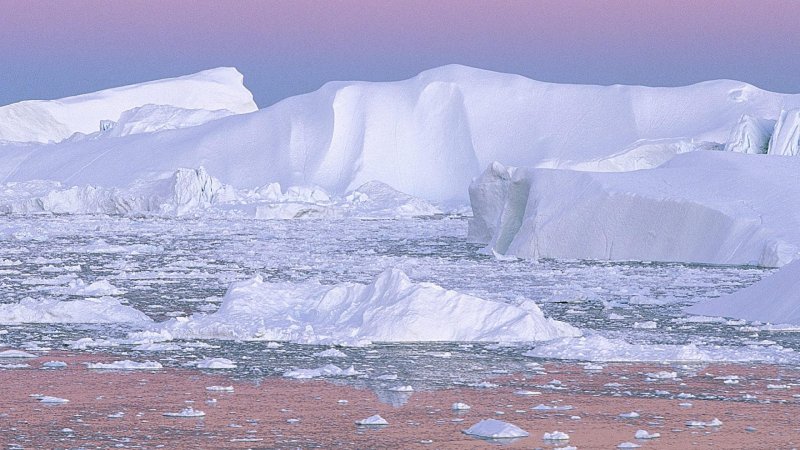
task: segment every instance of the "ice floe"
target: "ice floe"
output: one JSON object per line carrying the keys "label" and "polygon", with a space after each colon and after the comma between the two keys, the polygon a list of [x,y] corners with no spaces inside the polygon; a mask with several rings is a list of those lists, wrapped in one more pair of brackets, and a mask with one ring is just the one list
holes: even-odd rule
{"label": "ice floe", "polygon": [[154,370],[161,369],[164,367],[159,362],[149,361],[140,362],[128,360],[121,360],[108,363],[86,363],[87,369],[110,370]]}
{"label": "ice floe", "polygon": [[38,299],[26,298],[17,303],[0,304],[0,323],[8,324],[31,323],[129,323],[143,325],[153,321],[145,314],[131,306],[123,304],[121,300],[113,297],[101,297],[76,300]]}
{"label": "ice floe", "polygon": [[510,423],[495,419],[484,419],[464,431],[465,434],[481,438],[490,439],[509,439],[525,437],[529,436],[529,433]]}

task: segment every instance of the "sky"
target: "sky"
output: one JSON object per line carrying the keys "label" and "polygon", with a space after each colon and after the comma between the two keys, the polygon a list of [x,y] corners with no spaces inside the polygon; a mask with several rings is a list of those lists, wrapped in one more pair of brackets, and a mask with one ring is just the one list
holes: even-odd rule
{"label": "sky", "polygon": [[672,86],[722,78],[741,80],[772,91],[800,93],[800,2],[792,0],[695,0],[691,1],[623,0],[530,0],[424,0],[318,0],[254,1],[162,0],[136,1],[58,0],[0,0],[0,105],[27,99],[52,99],[123,85],[192,73],[219,66],[237,66],[261,108],[287,97],[315,90],[330,80],[388,81],[409,78],[426,69],[453,63],[518,74],[546,82]]}

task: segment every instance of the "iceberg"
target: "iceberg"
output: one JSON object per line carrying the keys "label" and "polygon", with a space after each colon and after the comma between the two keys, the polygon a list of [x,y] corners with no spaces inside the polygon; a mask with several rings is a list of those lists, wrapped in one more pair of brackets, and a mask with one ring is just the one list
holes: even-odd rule
{"label": "iceberg", "polygon": [[581,334],[578,330],[565,323],[546,318],[536,304],[527,300],[518,305],[489,301],[443,288],[431,283],[414,283],[399,269],[387,269],[370,284],[344,283],[331,287],[314,282],[298,284],[265,282],[260,276],[231,284],[218,311],[208,315],[200,313],[153,325],[148,336],[155,332],[164,339],[214,339],[288,341],[312,344],[333,343],[347,345],[360,345],[375,341],[386,342],[457,341],[537,341]]}
{"label": "iceberg", "polygon": [[[0,140],[58,141],[77,131],[85,133],[97,131],[100,120],[120,121],[105,134],[126,128],[121,113],[140,107],[139,113],[129,112],[130,117],[141,115],[148,104],[195,110],[226,110],[236,113],[197,125],[163,132],[144,132],[107,139],[72,139],[50,145],[5,144],[0,153],[0,180],[22,182],[44,179],[71,185],[119,188],[157,174],[170,174],[180,168],[203,166],[223,183],[239,189],[252,189],[273,181],[285,186],[314,185],[340,197],[375,179],[409,195],[431,201],[466,201],[468,183],[493,161],[520,167],[599,167],[603,170],[626,170],[653,166],[685,150],[722,147],[744,115],[777,121],[782,111],[800,107],[800,95],[770,93],[738,81],[716,80],[683,87],[601,86],[556,84],[452,64],[426,71],[408,80],[392,82],[331,82],[314,92],[285,99],[257,112],[241,82],[241,75],[233,69],[221,69],[151,85],[178,98],[151,98],[134,89],[118,91],[132,101],[98,114],[69,113],[69,117],[81,118],[81,126],[66,123],[60,108],[48,108],[45,112],[59,117],[47,120],[22,114],[37,103],[13,104],[14,120],[0,114]],[[135,119],[130,129],[157,131],[156,121]],[[149,111],[150,117],[166,117],[173,112]],[[111,98],[112,94],[100,92],[89,97]],[[54,124],[51,131],[45,131],[41,121]],[[196,118],[190,114],[184,120],[194,123]],[[223,81],[210,83],[207,78],[219,78]],[[87,103],[70,100],[69,105]],[[206,92],[215,98],[202,99]]]}
{"label": "iceberg", "polygon": [[756,157],[730,152],[691,152],[679,155],[658,167],[646,170],[606,173],[568,170],[509,168],[495,162],[470,185],[470,194],[474,215],[470,223],[468,238],[473,242],[487,244],[486,252],[528,258],[564,258],[610,260],[670,261],[723,264],[746,264],[773,267],[781,266],[800,256],[800,198],[785,186],[800,170],[800,159],[760,155]]}
{"label": "iceberg", "polygon": [[[257,110],[251,94],[243,85],[243,76],[236,69],[223,67],[181,77],[148,82],[55,100],[30,100],[0,107],[0,141],[31,143],[43,143],[63,141],[76,133],[89,134],[103,129],[114,134],[140,132],[143,124],[143,116],[148,115],[151,127],[146,131],[153,131],[153,121],[167,122],[166,128],[177,128],[177,118],[189,123],[180,126],[189,126],[226,115],[252,112]],[[186,110],[205,110],[187,114]],[[152,114],[159,108],[158,114]]]}
{"label": "iceberg", "polygon": [[0,323],[5,324],[38,323],[127,323],[141,325],[153,322],[148,316],[132,307],[122,304],[120,300],[112,297],[103,297],[64,301],[53,299],[43,299],[39,300],[28,298],[16,303],[0,304]]}

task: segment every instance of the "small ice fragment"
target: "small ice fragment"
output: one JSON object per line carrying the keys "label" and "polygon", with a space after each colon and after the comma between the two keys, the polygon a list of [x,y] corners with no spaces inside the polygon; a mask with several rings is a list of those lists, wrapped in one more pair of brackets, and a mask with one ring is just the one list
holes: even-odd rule
{"label": "small ice fragment", "polygon": [[470,405],[469,405],[465,403],[457,402],[452,404],[451,409],[455,411],[462,411],[471,409]]}
{"label": "small ice fragment", "polygon": [[170,417],[185,417],[189,418],[196,417],[202,417],[206,415],[203,411],[197,410],[191,407],[189,407],[184,409],[179,412],[169,412],[163,413],[163,416]]}
{"label": "small ice fragment", "polygon": [[231,360],[226,358],[207,358],[197,362],[195,366],[200,369],[233,369],[237,367],[235,363]]}
{"label": "small ice fragment", "polygon": [[648,431],[644,430],[637,430],[634,437],[637,439],[652,439],[657,438],[661,436],[660,433],[649,433]]}
{"label": "small ice fragment", "polygon": [[361,420],[354,422],[358,425],[365,426],[384,426],[389,425],[387,421],[379,415],[377,414]]}
{"label": "small ice fragment", "polygon": [[349,402],[350,401],[346,400],[341,399],[343,400],[338,400],[337,403],[343,405],[345,405],[349,403]]}
{"label": "small ice fragment", "polygon": [[635,443],[629,442],[624,442],[617,445],[617,448],[622,449],[626,449],[639,448],[642,446],[640,445]]}
{"label": "small ice fragment", "polygon": [[313,354],[313,356],[318,357],[326,357],[345,358],[349,356],[347,354],[335,348],[331,348],[326,350],[318,352]]}
{"label": "small ice fragment", "polygon": [[413,392],[414,390],[412,386],[408,385],[402,385],[400,386],[396,386],[389,388],[390,391],[397,392]]}
{"label": "small ice fragment", "polygon": [[625,413],[619,414],[619,417],[624,418],[639,418],[640,416],[638,413],[634,412],[628,412],[630,413]]}
{"label": "small ice fragment", "polygon": [[217,392],[234,392],[234,387],[232,386],[225,386],[213,385],[215,386],[210,386],[206,387],[207,392],[208,391]]}
{"label": "small ice fragment", "polygon": [[42,367],[49,368],[60,368],[67,367],[67,363],[62,361],[49,361],[42,364]]}
{"label": "small ice fragment", "polygon": [[300,419],[295,418],[291,418],[286,420],[286,422],[290,424],[295,424],[300,422]]}
{"label": "small ice fragment", "polygon": [[677,377],[677,373],[675,372],[661,371],[657,372],[651,373],[646,373],[646,376],[651,379],[665,380],[668,379],[676,379]]}
{"label": "small ice fragment", "polygon": [[466,430],[462,431],[466,434],[473,436],[490,439],[506,439],[524,437],[529,436],[529,433],[514,425],[506,422],[495,419],[484,419]]}
{"label": "small ice fragment", "polygon": [[518,390],[514,392],[515,395],[524,396],[534,396],[541,395],[541,392],[537,391],[523,390]]}
{"label": "small ice fragment", "polygon": [[121,412],[117,412],[107,415],[107,418],[123,418],[125,413],[120,411]]}
{"label": "small ice fragment", "polygon": [[116,361],[109,363],[87,363],[87,368],[91,369],[110,370],[147,370],[162,369],[163,367],[160,363],[152,361],[137,362],[129,360],[124,360],[120,361]]}
{"label": "small ice fragment", "polygon": [[41,403],[54,404],[60,404],[69,402],[69,400],[67,399],[51,396],[40,396],[42,397],[38,397],[38,399]]}
{"label": "small ice fragment", "polygon": [[543,440],[548,441],[552,441],[569,440],[569,435],[566,433],[559,431],[552,431],[554,432],[550,433],[545,432],[543,436]]}

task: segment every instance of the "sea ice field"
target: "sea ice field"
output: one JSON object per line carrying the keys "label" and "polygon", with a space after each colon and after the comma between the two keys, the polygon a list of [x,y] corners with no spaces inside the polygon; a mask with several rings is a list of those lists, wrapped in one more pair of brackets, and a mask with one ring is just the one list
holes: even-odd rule
{"label": "sea ice field", "polygon": [[[526,260],[486,255],[465,240],[468,219],[458,215],[392,220],[343,219],[270,221],[233,219],[46,215],[48,216],[0,216],[0,345],[35,353],[45,349],[110,354],[122,361],[151,362],[167,367],[222,368],[234,378],[255,379],[270,376],[297,378],[324,378],[373,389],[388,403],[402,402],[412,391],[463,386],[491,386],[491,379],[508,373],[536,371],[539,365],[552,360],[654,362],[701,365],[716,362],[765,362],[796,367],[800,362],[800,340],[795,330],[730,319],[688,315],[683,309],[703,299],[730,293],[753,284],[775,270],[748,266],[719,266],[675,263],[560,260]],[[191,338],[164,337],[158,326],[218,311],[230,283],[260,276],[265,283],[336,285],[347,282],[368,284],[387,269],[400,269],[414,282],[428,282],[489,301],[512,305],[528,299],[537,302],[545,316],[573,326],[572,335],[542,342],[339,342],[276,341],[267,338],[219,339],[205,337],[201,329]],[[54,308],[46,301],[83,302],[99,297],[108,309],[77,304],[67,311]]]}

